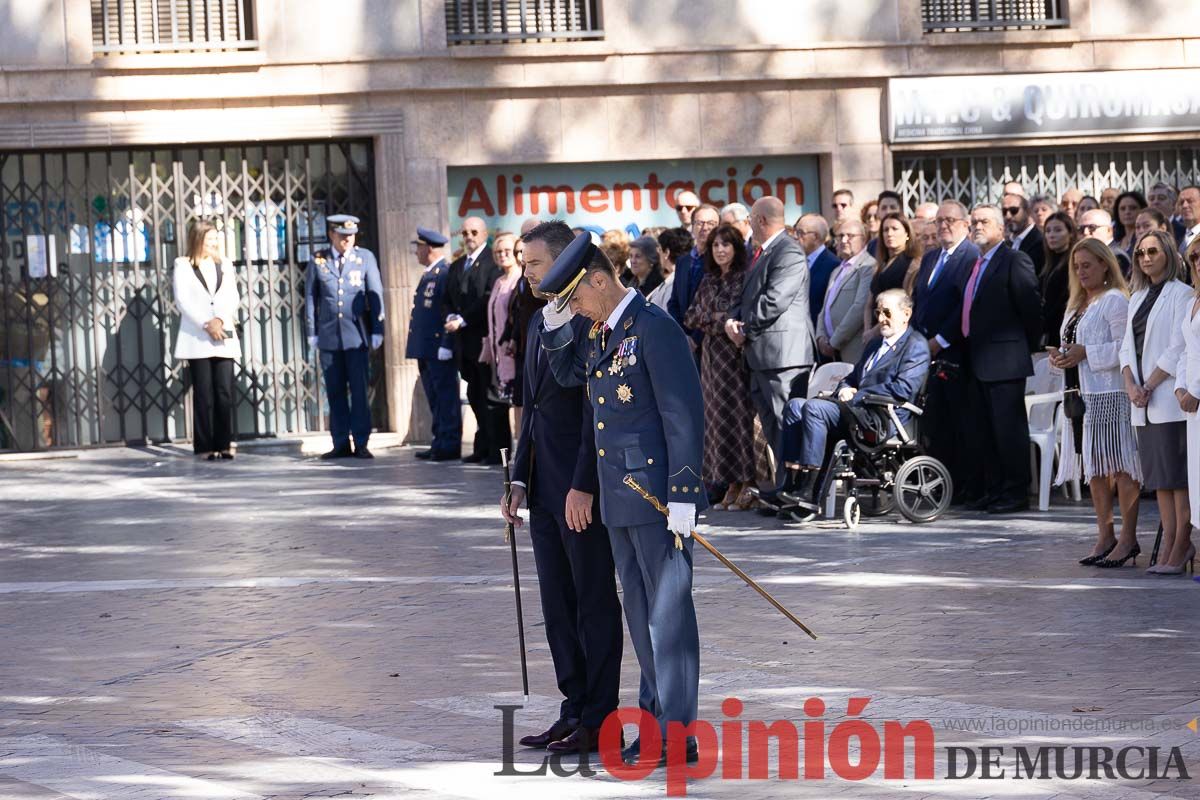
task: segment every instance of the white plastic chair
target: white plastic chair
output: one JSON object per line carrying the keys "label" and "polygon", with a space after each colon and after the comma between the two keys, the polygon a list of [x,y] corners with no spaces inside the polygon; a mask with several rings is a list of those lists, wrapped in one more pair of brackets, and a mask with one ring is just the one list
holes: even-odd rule
{"label": "white plastic chair", "polygon": [[1058,439],[1058,432],[1062,416],[1060,408],[1063,397],[1063,376],[1050,369],[1048,358],[1034,358],[1034,375],[1027,379],[1025,402],[1029,428],[1030,457],[1038,493],[1038,509],[1044,511],[1049,509],[1049,498]]}
{"label": "white plastic chair", "polygon": [[822,394],[832,393],[840,381],[852,372],[855,365],[847,362],[830,362],[818,366],[813,372],[808,384],[807,399],[812,399]]}

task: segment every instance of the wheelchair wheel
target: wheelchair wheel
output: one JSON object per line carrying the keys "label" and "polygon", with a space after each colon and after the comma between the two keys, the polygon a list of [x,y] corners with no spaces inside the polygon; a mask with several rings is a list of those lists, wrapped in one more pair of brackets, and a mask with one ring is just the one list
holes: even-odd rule
{"label": "wheelchair wheel", "polygon": [[952,500],[953,488],[951,477],[946,467],[938,460],[929,456],[918,456],[905,462],[896,473],[894,492],[896,504],[904,517],[914,523],[925,523],[934,521],[948,510]]}
{"label": "wheelchair wheel", "polygon": [[861,519],[861,507],[854,495],[846,498],[843,507],[843,520],[850,530],[856,529]]}

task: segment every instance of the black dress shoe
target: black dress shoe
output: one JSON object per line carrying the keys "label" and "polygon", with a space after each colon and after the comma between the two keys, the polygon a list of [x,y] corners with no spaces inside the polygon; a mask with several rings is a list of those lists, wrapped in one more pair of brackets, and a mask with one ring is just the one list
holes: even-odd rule
{"label": "black dress shoe", "polygon": [[455,452],[436,452],[438,453],[433,453],[429,460],[433,462],[440,462],[456,460],[460,460],[462,454]]}
{"label": "black dress shoe", "polygon": [[965,500],[963,506],[970,511],[986,511],[994,502],[991,498],[985,497],[971,499]]}
{"label": "black dress shoe", "polygon": [[358,447],[354,454],[356,458],[365,459],[372,459],[375,457],[373,455],[367,447]]}
{"label": "black dress shoe", "polygon": [[352,457],[355,454],[348,444],[344,446],[338,447],[320,455],[320,459],[327,460]]}
{"label": "black dress shoe", "polygon": [[502,464],[502,459],[498,454],[493,456],[489,456],[481,462],[488,466],[497,466]]}
{"label": "black dress shoe", "polygon": [[484,462],[487,457],[481,454],[474,453],[461,459],[464,463],[475,464]]}
{"label": "black dress shoe", "polygon": [[426,460],[431,459],[434,454],[431,448],[426,450],[415,452],[415,457],[419,459]]}
{"label": "black dress shoe", "polygon": [[559,719],[547,730],[540,734],[525,736],[519,740],[519,744],[524,747],[543,749],[547,747],[552,743],[571,735],[579,727],[577,721],[571,720]]}
{"label": "black dress shoe", "polygon": [[[599,750],[600,728],[591,729],[580,727],[562,739],[552,742],[546,747],[549,752],[562,754],[595,752]],[[622,732],[621,739],[621,748],[624,749],[624,737]]]}
{"label": "black dress shoe", "polygon": [[[642,763],[642,756],[640,752],[640,739],[621,752],[623,762],[627,765],[634,766]],[[698,762],[698,746],[695,737],[688,737],[685,758],[686,763],[692,764]],[[666,766],[667,754],[665,742],[658,756],[656,767]]]}
{"label": "black dress shoe", "polygon": [[986,510],[990,514],[1005,514],[1026,511],[1029,509],[1029,505],[1028,500],[1009,500],[1005,501],[998,501],[988,505]]}

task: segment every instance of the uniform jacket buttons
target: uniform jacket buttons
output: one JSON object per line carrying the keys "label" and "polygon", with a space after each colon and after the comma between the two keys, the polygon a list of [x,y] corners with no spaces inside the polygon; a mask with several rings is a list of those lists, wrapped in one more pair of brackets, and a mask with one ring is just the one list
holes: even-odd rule
{"label": "uniform jacket buttons", "polygon": [[601,378],[602,376],[602,371],[598,370],[594,373],[596,378]]}
{"label": "uniform jacket buttons", "polygon": [[678,486],[672,486],[671,489],[674,493],[674,491],[679,491]]}
{"label": "uniform jacket buttons", "polygon": [[339,312],[338,315],[338,319],[343,318],[343,313]]}
{"label": "uniform jacket buttons", "polygon": [[597,428],[600,430],[604,430],[605,426],[606,425],[602,422],[598,422],[600,423],[597,423]]}
{"label": "uniform jacket buttons", "polygon": [[605,400],[603,396],[601,396],[597,398],[597,402],[601,405],[605,404]]}
{"label": "uniform jacket buttons", "polygon": [[688,486],[684,486],[681,491],[684,493],[685,493],[689,492],[689,488]]}
{"label": "uniform jacket buttons", "polygon": [[599,449],[597,454],[601,457],[605,457],[605,450],[603,449]]}
{"label": "uniform jacket buttons", "polygon": [[652,458],[648,458],[647,460],[647,464],[649,465],[653,465],[654,463],[654,459]]}

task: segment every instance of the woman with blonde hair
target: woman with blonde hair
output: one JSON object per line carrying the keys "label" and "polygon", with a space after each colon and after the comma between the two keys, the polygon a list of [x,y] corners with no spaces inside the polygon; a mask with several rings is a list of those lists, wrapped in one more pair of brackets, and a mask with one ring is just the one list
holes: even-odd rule
{"label": "woman with blonde hair", "polygon": [[[1197,287],[1189,299],[1186,316],[1181,324],[1184,346],[1184,351],[1180,358],[1175,381],[1175,397],[1186,418],[1188,487],[1190,523],[1200,520],[1200,416],[1197,412],[1200,407],[1200,256],[1200,236],[1186,248],[1184,259],[1189,269],[1193,286]],[[1196,549],[1191,541],[1192,524],[1178,532],[1171,550],[1160,550],[1160,558],[1156,574],[1181,574],[1186,566],[1192,568]]]}
{"label": "woman with blonde hair", "polygon": [[[1121,350],[1121,364],[1126,390],[1132,404],[1132,421],[1137,434],[1144,488],[1155,491],[1163,528],[1162,552],[1172,552],[1175,541],[1190,526],[1186,438],[1186,417],[1174,395],[1175,375],[1184,347],[1182,325],[1188,314],[1192,292],[1182,281],[1185,275],[1183,263],[1170,234],[1153,230],[1139,239],[1134,251],[1132,278],[1134,293],[1130,301],[1129,318]],[[1112,554],[1112,560],[1121,561],[1138,552],[1135,543],[1132,551],[1119,546]],[[1164,565],[1158,563],[1149,569],[1158,573]]]}
{"label": "woman with blonde hair", "polygon": [[[1064,410],[1068,420],[1061,430],[1061,455],[1056,483],[1083,477],[1089,484],[1099,535],[1092,552],[1079,563],[1105,565],[1102,561],[1122,541],[1126,553],[1137,552],[1136,534],[1141,470],[1131,419],[1130,398],[1123,392],[1119,356],[1128,318],[1129,292],[1118,263],[1110,249],[1099,240],[1088,238],[1075,243],[1069,255],[1069,297],[1060,333],[1061,346],[1047,346],[1051,367],[1064,373]],[[1116,536],[1113,511],[1114,488],[1121,508],[1122,528],[1120,539]]]}
{"label": "woman with blonde hair", "polygon": [[242,356],[235,328],[240,301],[233,264],[224,258],[222,235],[213,224],[205,220],[197,220],[190,226],[187,237],[187,254],[175,259],[173,274],[173,286],[176,305],[182,315],[174,352],[175,359],[186,359],[193,393],[193,450],[211,461],[233,459],[232,444],[234,407],[234,361]]}

